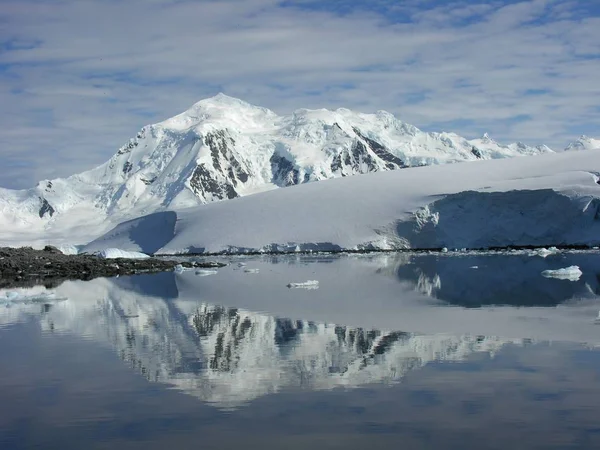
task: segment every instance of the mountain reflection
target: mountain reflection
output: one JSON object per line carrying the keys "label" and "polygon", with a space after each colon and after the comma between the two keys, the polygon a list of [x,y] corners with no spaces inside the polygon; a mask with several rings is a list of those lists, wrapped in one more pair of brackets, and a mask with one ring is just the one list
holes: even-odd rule
{"label": "mountain reflection", "polygon": [[[0,327],[21,321],[38,321],[45,333],[69,333],[113,348],[120,359],[151,382],[162,383],[221,408],[236,408],[264,395],[293,389],[320,390],[399,382],[406,374],[433,362],[464,361],[475,353],[492,355],[508,343],[523,345],[527,340],[497,338],[486,334],[572,339],[583,342],[596,339],[595,321],[598,311],[600,259],[597,254],[579,253],[542,258],[523,255],[468,255],[458,256],[394,254],[361,256],[288,256],[244,259],[243,266],[261,269],[250,275],[240,270],[236,260],[213,277],[198,277],[193,271],[180,274],[167,273],[66,283],[49,293],[42,287],[0,294]],[[576,282],[543,278],[540,274],[544,270],[572,265],[580,265],[584,276]],[[470,308],[491,305],[520,306],[477,311],[451,309],[424,302],[421,295],[410,303],[415,291],[450,304]],[[466,324],[453,334],[425,334],[396,331],[393,327],[439,331],[453,328],[452,320]],[[287,282],[320,279],[318,291],[287,290]],[[334,323],[377,324],[374,329],[341,325]],[[525,306],[552,307],[528,315]],[[471,329],[470,313],[475,311],[478,325]],[[301,317],[329,318],[321,321],[305,320]],[[467,333],[474,328],[485,337]],[[420,317],[418,326],[412,322]],[[259,311],[279,311],[273,314]]]}
{"label": "mountain reflection", "polygon": [[[110,345],[127,365],[151,381],[165,384],[221,408],[235,408],[261,396],[289,389],[317,390],[359,386],[374,383],[397,383],[409,372],[435,361],[463,361],[475,352],[492,354],[508,343],[523,344],[522,340],[508,340],[482,336],[424,335],[394,331],[371,330],[324,323],[275,317],[268,314],[176,298],[164,294],[175,292],[163,283],[175,283],[175,277],[140,276],[134,279],[104,279],[66,284],[62,290],[69,300],[39,304],[14,304],[10,309],[12,319],[37,317],[46,333],[75,333],[94,341]],[[161,282],[161,296],[152,296],[148,283]]]}
{"label": "mountain reflection", "polygon": [[[140,311],[140,316],[148,317],[147,321],[130,320],[105,316],[97,321],[113,329],[104,331],[104,335],[114,336],[112,342],[123,360],[150,380],[168,384],[184,392],[221,407],[236,407],[263,395],[293,388],[320,390],[341,387],[356,387],[364,384],[397,382],[409,372],[435,361],[462,361],[475,352],[493,353],[509,342],[520,344],[524,341],[508,341],[493,337],[475,336],[423,335],[399,332],[390,332],[279,318],[235,308],[201,304],[192,314],[180,316],[174,315],[163,316],[159,311]],[[102,308],[103,313],[107,315],[112,308]],[[192,335],[184,332],[189,326],[193,331]]]}
{"label": "mountain reflection", "polygon": [[[421,294],[438,299],[450,304],[471,308],[476,308],[489,305],[500,305],[542,307],[554,306],[575,298],[600,296],[600,256],[596,253],[561,253],[544,258],[524,254],[476,254],[455,256],[399,254],[386,259],[378,271],[395,277],[402,283],[410,285]],[[541,273],[545,270],[566,267],[572,265],[578,265],[584,273],[579,281],[568,281],[542,277]]]}

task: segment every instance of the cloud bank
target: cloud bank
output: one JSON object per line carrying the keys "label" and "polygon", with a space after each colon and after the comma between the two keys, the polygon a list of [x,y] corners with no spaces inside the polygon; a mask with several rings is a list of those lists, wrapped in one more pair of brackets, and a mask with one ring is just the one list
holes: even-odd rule
{"label": "cloud bank", "polygon": [[297,108],[344,107],[368,112],[384,109],[425,130],[456,132],[470,138],[488,132],[499,141],[520,141],[560,148],[581,134],[600,136],[600,4],[567,0],[497,1],[493,2],[413,0],[358,0],[354,1],[270,0],[135,0],[124,2],[113,0],[5,0],[0,8],[0,70],[0,187],[29,187],[39,179],[70,175],[102,163],[142,126],[180,113],[196,101],[220,92],[287,114]]}

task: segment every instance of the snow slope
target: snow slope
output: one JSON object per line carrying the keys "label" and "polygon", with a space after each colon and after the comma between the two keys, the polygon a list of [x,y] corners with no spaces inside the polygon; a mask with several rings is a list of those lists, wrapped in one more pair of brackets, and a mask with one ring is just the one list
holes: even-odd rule
{"label": "snow slope", "polygon": [[407,167],[529,155],[552,152],[546,146],[530,147],[522,144],[500,145],[487,136],[471,141],[452,133],[425,133],[383,111],[372,114],[363,114],[344,109],[334,111],[301,109],[288,116],[279,116],[268,110],[221,94],[197,103],[184,113],[157,124],[145,126],[104,164],[94,169],[65,179],[43,180],[33,188],[19,191],[0,189],[0,244],[83,244],[120,222],[156,212],[183,208],[307,182]]}
{"label": "snow slope", "polygon": [[598,184],[600,169],[600,152],[566,152],[530,158],[522,158],[415,168],[312,183],[169,213],[177,216],[173,226],[152,229],[152,235],[161,237],[154,239],[141,232],[150,220],[157,221],[155,216],[143,217],[120,225],[85,247],[88,252],[113,247],[149,253],[207,253],[227,252],[441,248],[482,248],[515,245],[551,245],[600,244],[600,188]]}

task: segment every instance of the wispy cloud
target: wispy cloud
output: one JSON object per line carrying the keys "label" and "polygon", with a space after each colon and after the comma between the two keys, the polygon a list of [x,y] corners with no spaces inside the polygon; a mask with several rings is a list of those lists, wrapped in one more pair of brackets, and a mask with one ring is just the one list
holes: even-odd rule
{"label": "wispy cloud", "polygon": [[427,130],[442,129],[473,137],[487,131],[499,140],[543,143],[560,148],[581,133],[600,135],[600,82],[600,7],[591,2],[551,0],[513,1],[406,1],[217,0],[191,1],[167,0],[97,1],[89,0],[5,0],[0,9],[0,117],[0,186],[27,187],[42,178],[65,176],[103,162],[142,126],[175,115],[200,99],[222,91],[284,114],[301,107],[345,107],[368,111],[387,109],[406,121]]}

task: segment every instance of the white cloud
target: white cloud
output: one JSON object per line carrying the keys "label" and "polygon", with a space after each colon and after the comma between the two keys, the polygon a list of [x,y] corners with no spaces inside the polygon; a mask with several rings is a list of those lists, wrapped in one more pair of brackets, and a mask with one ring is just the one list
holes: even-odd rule
{"label": "white cloud", "polygon": [[[466,135],[488,131],[499,140],[518,140],[561,147],[582,132],[599,135],[600,85],[596,82],[600,67],[600,17],[575,15],[573,5],[562,1],[486,2],[411,2],[354,2],[341,14],[318,7],[283,7],[275,0],[179,1],[38,1],[18,0],[5,2],[0,10],[0,34],[9,38],[0,49],[0,101],[5,107],[0,110],[0,166],[12,167],[0,173],[0,185],[29,186],[39,178],[68,175],[103,162],[144,124],[155,122],[183,111],[199,99],[222,91],[284,114],[301,107],[346,107],[368,111],[387,109],[402,119],[427,130],[437,126]],[[534,89],[539,95],[524,95]],[[416,96],[421,102],[406,101]],[[377,3],[378,9],[366,10]],[[392,20],[401,13],[401,21]]]}

